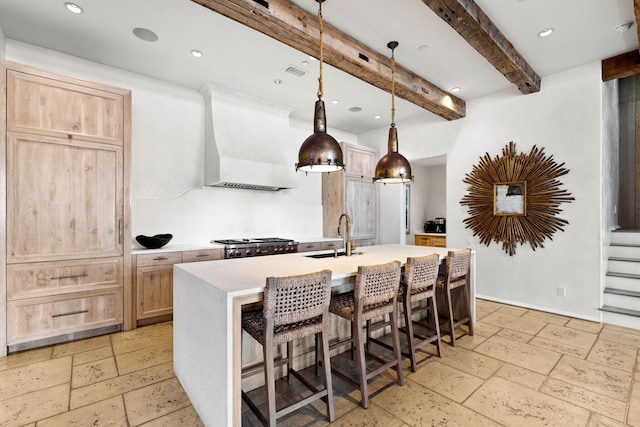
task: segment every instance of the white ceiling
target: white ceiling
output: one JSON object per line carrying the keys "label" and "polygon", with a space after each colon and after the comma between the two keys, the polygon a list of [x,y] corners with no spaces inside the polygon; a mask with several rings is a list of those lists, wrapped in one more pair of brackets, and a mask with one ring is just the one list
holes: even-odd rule
{"label": "white ceiling", "polygon": [[[0,26],[7,38],[32,44],[192,88],[197,90],[207,81],[292,107],[294,116],[311,121],[317,88],[318,62],[301,63],[309,58],[291,48],[187,0],[74,0],[85,12],[76,16],[65,9],[63,0],[0,0]],[[446,91],[455,86],[463,88],[455,96],[467,100],[505,89],[518,90],[419,0],[328,0],[323,3],[323,15],[326,22],[386,56],[391,53],[385,45],[392,40],[400,41],[395,53],[397,63],[413,71]],[[626,34],[613,31],[618,24],[634,21],[633,0],[475,0],[541,78],[544,92],[544,77],[580,65],[606,58],[638,48],[635,24]],[[389,126],[391,95],[325,64],[324,99],[327,105],[327,126],[330,133],[332,127],[358,134],[376,128]],[[443,120],[418,107],[396,98],[396,121],[418,116],[428,120]],[[131,31],[137,27],[149,28],[160,38],[152,43],[137,39]],[[315,14],[317,10],[316,0],[292,0],[295,4]],[[283,71],[289,64],[308,71],[303,77],[296,77]],[[554,34],[544,39],[537,37],[538,31],[548,27],[556,28]],[[205,55],[197,59],[190,54],[191,49],[201,50]],[[356,113],[347,110],[356,105],[363,110]],[[275,85],[274,79],[281,79],[283,84]]]}

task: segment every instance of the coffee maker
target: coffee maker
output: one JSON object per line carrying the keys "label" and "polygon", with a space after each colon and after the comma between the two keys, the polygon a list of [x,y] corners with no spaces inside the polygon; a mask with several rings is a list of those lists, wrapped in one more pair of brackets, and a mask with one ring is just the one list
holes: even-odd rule
{"label": "coffee maker", "polygon": [[446,219],[439,217],[432,221],[427,221],[424,225],[424,229],[425,233],[446,233]]}

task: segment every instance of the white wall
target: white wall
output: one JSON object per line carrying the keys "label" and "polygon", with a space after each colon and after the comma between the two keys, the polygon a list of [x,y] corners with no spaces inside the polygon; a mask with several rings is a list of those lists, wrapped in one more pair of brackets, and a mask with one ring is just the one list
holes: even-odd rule
{"label": "white wall", "polygon": [[4,33],[1,27],[0,28],[0,59],[5,59],[5,54],[6,56],[5,49],[6,51],[5,45],[6,41]]}
{"label": "white wall", "polygon": [[[411,160],[447,154],[447,244],[451,247],[471,247],[477,251],[477,291],[480,296],[592,319],[599,319],[600,286],[602,277],[602,211],[601,188],[603,184],[602,159],[602,84],[600,76],[600,62],[594,62],[569,71],[543,78],[541,92],[523,96],[515,88],[483,98],[467,102],[467,118],[451,122],[419,120],[397,124],[403,143],[401,152]],[[481,245],[470,229],[464,227],[463,221],[467,216],[467,209],[458,203],[467,191],[463,178],[486,152],[497,156],[510,141],[515,141],[518,151],[529,152],[533,145],[541,147],[559,163],[564,163],[570,172],[559,179],[576,200],[572,203],[563,204],[560,216],[569,221],[564,232],[556,232],[551,240],[545,240],[545,247],[534,251],[528,246],[518,247],[516,255],[511,257],[502,251],[499,245],[492,243],[489,247]],[[384,128],[360,136],[360,143],[377,147]],[[566,297],[557,297],[556,286],[566,287]]]}
{"label": "white wall", "polygon": [[[297,174],[297,188],[278,192],[268,192],[202,187],[204,180],[204,103],[202,95],[197,91],[20,42],[7,39],[6,59],[65,74],[127,88],[132,91],[132,234],[173,233],[173,244],[205,242],[215,238],[262,237],[276,236],[297,238],[322,236],[321,178],[315,174]],[[289,136],[290,152],[282,154],[291,158],[293,169],[300,144],[314,131],[311,116],[309,122],[291,120]],[[357,136],[331,128],[330,133],[340,141],[357,143]]]}

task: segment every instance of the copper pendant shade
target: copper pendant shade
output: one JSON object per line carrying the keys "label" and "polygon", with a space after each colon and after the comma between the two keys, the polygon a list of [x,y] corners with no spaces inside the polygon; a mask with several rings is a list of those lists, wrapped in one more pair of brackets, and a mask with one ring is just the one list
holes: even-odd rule
{"label": "copper pendant shade", "polygon": [[392,41],[387,45],[392,51],[391,59],[392,71],[392,115],[391,126],[389,130],[388,143],[388,153],[379,160],[376,166],[374,178],[374,182],[383,183],[404,183],[413,181],[410,164],[407,159],[398,152],[398,139],[397,130],[395,126],[395,68],[394,49],[398,46],[398,42]]}
{"label": "copper pendant shade", "polygon": [[343,154],[339,143],[331,136],[326,131],[326,119],[325,106],[322,100],[323,82],[322,63],[323,65],[323,37],[322,14],[321,9],[323,0],[316,0],[319,4],[318,14],[320,33],[320,69],[319,78],[318,99],[315,104],[314,121],[314,133],[306,139],[300,147],[296,169],[308,172],[330,172],[340,170],[344,168]]}

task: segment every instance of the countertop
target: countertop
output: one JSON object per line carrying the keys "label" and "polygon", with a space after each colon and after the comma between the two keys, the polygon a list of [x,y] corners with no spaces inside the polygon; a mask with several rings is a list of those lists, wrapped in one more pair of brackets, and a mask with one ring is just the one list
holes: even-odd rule
{"label": "countertop", "polygon": [[446,237],[446,233],[436,233],[432,232],[428,233],[421,232],[417,232],[413,234],[418,235],[431,236],[440,237],[438,236]]}

